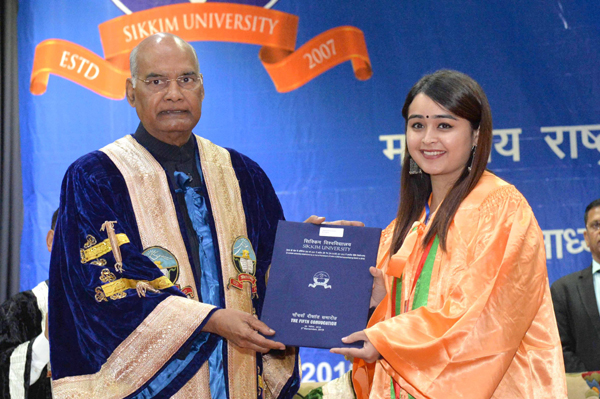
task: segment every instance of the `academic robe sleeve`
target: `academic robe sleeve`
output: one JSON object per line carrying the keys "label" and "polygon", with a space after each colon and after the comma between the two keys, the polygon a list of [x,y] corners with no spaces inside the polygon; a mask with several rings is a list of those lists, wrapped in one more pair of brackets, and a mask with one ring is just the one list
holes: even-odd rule
{"label": "academic robe sleeve", "polygon": [[[49,326],[53,388],[55,396],[84,397],[130,397],[141,393],[147,397],[168,397],[177,391],[196,373],[215,347],[218,337],[200,331],[216,308],[186,298],[175,286],[166,284],[165,277],[156,265],[144,255],[135,217],[124,179],[116,167],[104,153],[94,152],[79,159],[68,170],[62,184],[60,208],[50,265]],[[115,267],[115,249],[110,246],[106,230],[100,231],[104,221],[115,221],[114,228],[119,239],[124,271],[120,274]],[[141,297],[136,290],[138,281],[149,282],[158,292],[147,291]]]}
{"label": "academic robe sleeve", "polygon": [[440,303],[434,307],[429,305],[379,322],[365,330],[369,339],[383,357],[381,365],[407,392],[419,398],[459,397],[464,398],[488,398],[492,396],[509,367],[540,307],[548,285],[542,234],[530,207],[516,189],[510,188],[484,201],[478,210],[479,216],[466,222],[454,223],[448,234],[455,236],[449,243],[446,267],[451,270],[453,284],[444,288],[444,280],[431,290],[439,289]]}

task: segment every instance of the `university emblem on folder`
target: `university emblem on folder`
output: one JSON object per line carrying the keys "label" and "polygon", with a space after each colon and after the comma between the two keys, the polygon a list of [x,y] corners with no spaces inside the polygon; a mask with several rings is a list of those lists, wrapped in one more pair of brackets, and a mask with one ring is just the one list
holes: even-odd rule
{"label": "university emblem on folder", "polygon": [[190,298],[193,298],[193,291],[191,287],[182,287],[176,283],[179,276],[179,265],[177,260],[171,252],[164,248],[157,246],[146,248],[143,254],[153,261],[163,274],[166,277],[174,284],[185,294]]}
{"label": "university emblem on folder", "polygon": [[233,263],[238,273],[237,278],[230,278],[228,288],[233,287],[242,290],[244,281],[250,283],[253,297],[257,297],[257,291],[255,274],[256,268],[256,256],[249,239],[243,236],[240,236],[235,239],[232,252],[233,258]]}
{"label": "university emblem on folder", "polygon": [[312,288],[316,288],[317,286],[321,286],[325,288],[325,289],[329,289],[333,286],[327,284],[330,279],[330,277],[327,272],[322,271],[318,271],[313,277],[313,284],[309,284],[308,286]]}

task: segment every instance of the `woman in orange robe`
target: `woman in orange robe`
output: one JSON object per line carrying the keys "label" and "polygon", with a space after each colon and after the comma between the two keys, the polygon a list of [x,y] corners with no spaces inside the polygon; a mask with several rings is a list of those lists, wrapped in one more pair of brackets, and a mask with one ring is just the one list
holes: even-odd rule
{"label": "woman in orange robe", "polygon": [[409,92],[402,111],[406,124],[407,152],[403,160],[400,204],[396,220],[384,231],[378,259],[372,306],[378,305],[366,329],[345,337],[344,342],[364,341],[363,349],[338,348],[331,351],[354,357],[353,384],[357,398],[503,398],[567,398],[562,352],[549,289],[542,233],[528,203],[518,189],[485,170],[492,143],[492,120],[488,101],[481,87],[468,76],[454,71],[439,71],[421,79]]}

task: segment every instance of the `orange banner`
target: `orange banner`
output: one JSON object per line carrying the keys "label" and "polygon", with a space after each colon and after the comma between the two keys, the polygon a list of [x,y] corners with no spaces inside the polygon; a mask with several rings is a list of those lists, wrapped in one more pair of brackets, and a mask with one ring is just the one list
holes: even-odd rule
{"label": "orange banner", "polygon": [[188,41],[216,41],[254,44],[263,46],[258,55],[279,92],[287,92],[298,88],[329,69],[343,62],[351,60],[356,78],[362,80],[370,79],[372,72],[363,32],[353,27],[341,27],[332,29],[314,38],[295,52],[298,17],[287,13],[255,6],[225,3],[184,3],[149,9],[112,19],[99,25],[105,59],[80,46],[64,40],[53,39],[42,42],[36,48],[30,91],[34,94],[43,94],[46,90],[49,72],[67,78],[99,94],[114,99],[123,99],[125,94],[125,80],[129,75],[129,53],[141,41],[152,34],[160,32],[170,32]]}
{"label": "orange banner", "polygon": [[368,80],[372,75],[372,71],[363,32],[355,27],[345,26],[332,29],[323,33],[312,39],[294,52],[288,52],[268,47],[261,48],[259,56],[275,85],[278,92],[288,92],[300,87],[324,72],[345,61],[351,60],[356,78],[360,80]]}
{"label": "orange banner", "polygon": [[40,95],[46,92],[50,73],[66,78],[108,98],[119,100],[125,98],[125,81],[129,75],[129,71],[119,69],[89,50],[71,42],[59,39],[49,39],[40,43],[36,48],[30,86],[30,93]]}

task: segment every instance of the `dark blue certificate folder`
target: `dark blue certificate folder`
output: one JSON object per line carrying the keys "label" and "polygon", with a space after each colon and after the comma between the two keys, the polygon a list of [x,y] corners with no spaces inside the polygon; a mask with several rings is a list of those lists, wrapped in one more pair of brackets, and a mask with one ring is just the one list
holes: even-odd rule
{"label": "dark blue certificate folder", "polygon": [[352,345],[344,345],[340,339],[366,327],[373,279],[369,271],[369,266],[375,266],[381,230],[377,228],[325,225],[279,221],[270,273],[261,320],[277,332],[272,339],[290,346],[325,348],[352,346],[362,346],[362,342]]}

